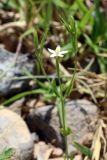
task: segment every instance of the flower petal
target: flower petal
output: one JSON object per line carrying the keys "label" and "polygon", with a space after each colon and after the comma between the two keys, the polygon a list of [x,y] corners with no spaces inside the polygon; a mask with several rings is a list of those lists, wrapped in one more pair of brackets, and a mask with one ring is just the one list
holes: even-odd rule
{"label": "flower petal", "polygon": [[49,56],[51,57],[56,57],[56,54],[54,53]]}
{"label": "flower petal", "polygon": [[49,48],[48,49],[49,52],[53,54],[50,55],[50,57],[63,57],[65,53],[69,53],[68,52],[67,50],[63,51],[61,51],[61,47],[58,45],[55,50],[53,50]]}
{"label": "flower petal", "polygon": [[65,55],[60,54],[57,56],[62,57]]}
{"label": "flower petal", "polygon": [[68,51],[60,51],[60,54],[64,54],[69,52]]}
{"label": "flower petal", "polygon": [[49,48],[48,47],[48,51],[53,54],[57,53],[53,50]]}
{"label": "flower petal", "polygon": [[61,48],[59,45],[57,46],[55,51],[58,53],[60,52]]}

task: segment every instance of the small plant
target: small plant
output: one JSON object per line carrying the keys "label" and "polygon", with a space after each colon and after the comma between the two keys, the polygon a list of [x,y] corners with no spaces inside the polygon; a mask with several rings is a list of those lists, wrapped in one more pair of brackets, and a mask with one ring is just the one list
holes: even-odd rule
{"label": "small plant", "polygon": [[63,95],[63,90],[61,82],[61,78],[59,66],[60,62],[60,57],[63,57],[65,53],[69,52],[67,51],[61,51],[61,50],[60,46],[57,46],[55,50],[49,49],[48,49],[50,53],[53,53],[49,56],[51,57],[55,57],[56,63],[56,70],[59,83],[59,86],[60,88],[58,93],[57,91],[58,95],[58,101],[60,105],[58,108],[59,117],[61,125],[61,133],[63,134],[66,147],[66,158],[68,158],[68,155],[67,142],[68,129],[66,125],[65,110],[65,99]]}
{"label": "small plant", "polygon": [[[61,126],[61,132],[64,137],[65,146],[66,148],[65,152],[66,156],[65,154],[65,159],[68,160],[69,158],[68,149],[67,140],[67,136],[72,133],[70,128],[67,126],[66,122],[66,118],[65,101],[66,97],[70,94],[73,88],[73,84],[76,70],[76,63],[75,66],[75,70],[73,76],[69,82],[69,84],[65,90],[65,93],[63,93],[63,86],[61,82],[62,82],[61,79],[61,74],[59,66],[60,64],[60,58],[64,57],[65,54],[69,52],[67,50],[63,51],[60,46],[57,46],[55,50],[49,49],[48,49],[51,54],[50,57],[55,58],[56,64],[56,70],[59,86],[59,91],[56,86],[57,100],[58,104],[57,102],[59,117],[59,118]],[[74,54],[76,55],[77,51],[77,46],[76,33],[75,22],[72,16],[71,19],[69,20],[71,20],[70,24],[63,19],[62,20],[69,33],[71,34],[72,38],[71,44],[73,49]]]}

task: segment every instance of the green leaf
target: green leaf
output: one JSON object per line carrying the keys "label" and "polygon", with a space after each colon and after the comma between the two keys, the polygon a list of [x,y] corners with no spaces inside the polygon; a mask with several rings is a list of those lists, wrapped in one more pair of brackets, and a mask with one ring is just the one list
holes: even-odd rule
{"label": "green leaf", "polygon": [[67,4],[65,3],[61,0],[53,0],[53,3],[57,6],[61,8],[67,8]]}
{"label": "green leaf", "polygon": [[39,44],[37,31],[35,29],[33,33],[35,48],[36,48],[36,52],[37,52]]}
{"label": "green leaf", "polygon": [[44,94],[45,92],[41,89],[37,89],[30,91],[26,91],[18,94],[12,97],[5,101],[2,105],[7,105],[21,98],[26,96],[40,93]]}
{"label": "green leaf", "polygon": [[76,28],[76,24],[74,19],[72,16],[68,19],[70,20],[66,20],[66,18],[61,17],[62,22],[65,27],[70,35],[71,37],[71,45],[73,49],[74,55],[76,55],[77,51],[77,39]]}
{"label": "green leaf", "polygon": [[86,13],[88,11],[88,7],[87,9],[86,7],[83,0],[76,0],[77,3],[80,10],[84,13]]}
{"label": "green leaf", "polygon": [[92,16],[93,8],[92,8],[86,12],[82,18],[81,21],[79,21],[77,28],[77,37],[79,37],[82,33],[83,35],[84,30],[85,32],[86,26],[87,24],[88,26],[90,22],[90,26],[91,25],[93,18]]}
{"label": "green leaf", "polygon": [[72,133],[72,129],[68,127],[64,128],[66,129],[62,128],[61,127],[61,132],[63,136],[67,136],[71,134]]}
{"label": "green leaf", "polygon": [[35,31],[33,27],[29,29],[22,34],[21,38],[23,38],[31,34],[34,34]]}
{"label": "green leaf", "polygon": [[102,14],[102,12],[100,10],[100,0],[95,0],[95,11],[94,15],[95,13],[94,19],[94,23],[92,35],[92,38],[95,43],[98,43],[100,39],[105,40],[106,39],[105,35],[107,34],[107,25],[106,20],[104,14]]}
{"label": "green leaf", "polygon": [[6,149],[4,149],[4,150],[0,155],[0,160],[8,160],[14,155],[15,151],[14,149],[10,148]]}
{"label": "green leaf", "polygon": [[92,151],[88,148],[87,147],[80,144],[76,142],[74,142],[74,147],[78,150],[84,155],[89,157],[90,159],[92,156]]}

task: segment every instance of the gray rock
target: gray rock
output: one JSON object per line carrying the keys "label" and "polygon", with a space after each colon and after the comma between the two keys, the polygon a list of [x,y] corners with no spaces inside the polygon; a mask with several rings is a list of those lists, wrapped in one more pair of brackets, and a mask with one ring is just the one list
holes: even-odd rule
{"label": "gray rock", "polygon": [[[69,152],[74,151],[74,148],[71,143],[75,140],[75,141],[80,142],[81,140],[87,133],[92,132],[93,132],[94,127],[91,124],[91,122],[98,118],[98,111],[96,106],[89,101],[87,100],[72,100],[74,101],[67,102],[65,106],[66,112],[66,121],[69,127],[72,129],[73,133],[74,134],[69,135],[67,140],[68,142],[69,147]],[[32,133],[34,131],[38,133],[41,139],[54,144],[55,146],[60,147],[64,149],[64,143],[63,138],[60,133],[60,125],[58,116],[57,109],[56,107],[49,105],[51,106],[46,106],[38,108],[32,111],[26,119],[26,121]]]}
{"label": "gray rock", "polygon": [[17,160],[30,160],[32,158],[33,152],[33,141],[30,133],[25,123],[21,117],[15,113],[7,109],[1,109],[0,112],[0,153],[6,148],[11,148],[15,149],[15,153],[14,158]]}
{"label": "gray rock", "polygon": [[12,80],[13,76],[14,78],[15,76],[20,77],[24,75],[25,70],[31,73],[33,72],[34,68],[34,63],[32,63],[28,57],[28,54],[19,54],[15,64],[14,65],[15,54],[12,53],[6,50],[2,49],[0,49],[0,95],[7,95],[11,93],[12,95],[12,91],[14,93],[16,93],[26,86],[28,83],[28,81],[22,80]]}

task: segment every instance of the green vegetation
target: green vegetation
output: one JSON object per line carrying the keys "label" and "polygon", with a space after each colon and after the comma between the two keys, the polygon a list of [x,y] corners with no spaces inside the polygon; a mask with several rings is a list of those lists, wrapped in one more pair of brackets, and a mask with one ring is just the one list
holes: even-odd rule
{"label": "green vegetation", "polygon": [[1,153],[0,154],[0,160],[10,160],[13,155],[14,155],[15,151],[11,148],[7,149],[6,149]]}
{"label": "green vegetation", "polygon": [[[66,150],[66,159],[68,160],[67,139],[66,141],[68,135],[71,134],[71,129],[67,126],[66,122],[65,103],[66,99],[70,97],[75,90],[80,93],[90,96],[93,102],[97,103],[100,98],[105,98],[105,94],[106,90],[98,94],[94,93],[93,88],[93,84],[88,84],[88,77],[99,79],[105,83],[106,79],[107,67],[107,23],[106,19],[105,10],[101,12],[100,0],[95,0],[95,2],[89,6],[82,0],[76,0],[72,2],[65,0],[14,0],[2,0],[0,5],[1,9],[6,10],[10,10],[19,15],[14,17],[12,23],[20,22],[18,23],[24,22],[25,24],[23,29],[21,29],[19,37],[18,37],[22,42],[27,39],[28,41],[28,49],[31,43],[31,48],[35,49],[35,59],[36,63],[37,75],[30,75],[26,70],[25,73],[25,77],[20,77],[23,79],[34,79],[37,85],[37,89],[30,91],[26,91],[13,96],[3,102],[4,105],[7,105],[23,97],[30,95],[43,95],[44,101],[49,103],[53,102],[57,102],[59,116],[61,124],[61,132],[65,138]],[[48,52],[48,48],[52,49],[56,49],[54,52],[57,52],[57,48],[60,44],[62,51],[68,51],[64,56],[65,57],[55,56],[51,58]],[[44,63],[45,59],[49,59],[52,65],[55,75],[53,79],[47,72],[46,68]],[[82,146],[75,142],[75,146],[82,153],[90,158],[92,154],[90,150]],[[41,77],[38,79],[38,75],[43,75],[44,82],[41,81]],[[17,77],[13,77],[15,79],[21,79]],[[16,27],[22,28],[19,27],[16,23]],[[50,74],[54,73],[52,70]],[[102,77],[99,78],[100,73]]]}

